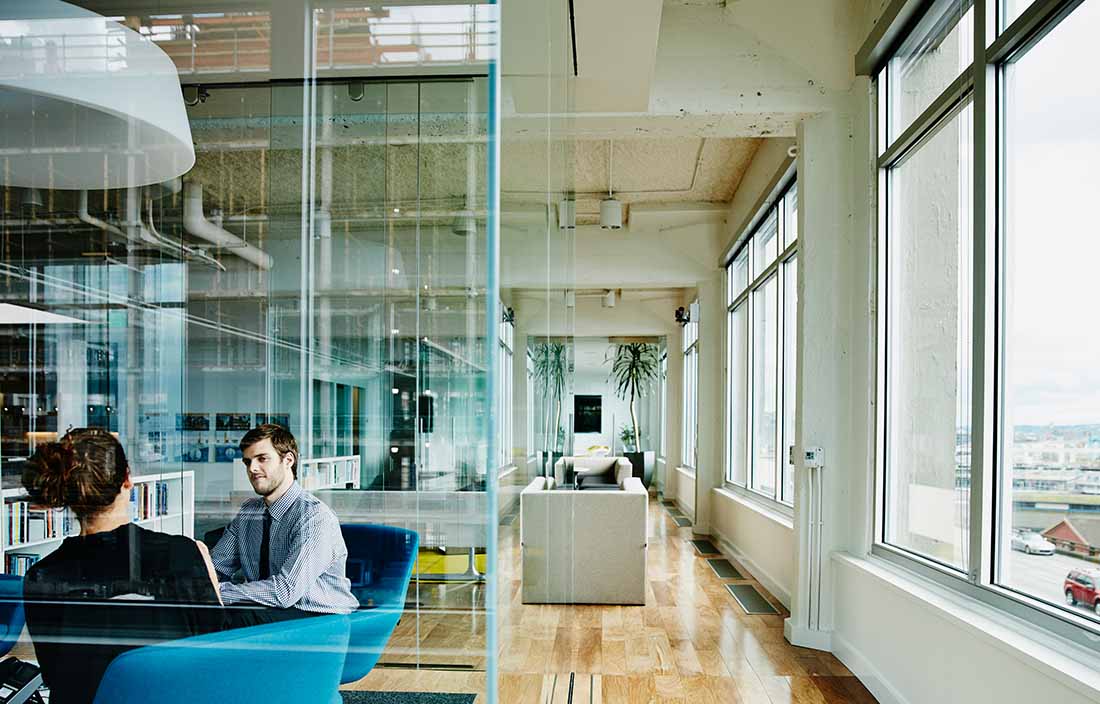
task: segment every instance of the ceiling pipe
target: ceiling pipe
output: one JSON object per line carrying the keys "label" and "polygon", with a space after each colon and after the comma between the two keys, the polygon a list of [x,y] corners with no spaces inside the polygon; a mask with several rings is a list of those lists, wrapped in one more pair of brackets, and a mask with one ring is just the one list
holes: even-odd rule
{"label": "ceiling pipe", "polygon": [[155,228],[153,214],[153,200],[150,196],[147,200],[148,218],[148,225],[141,223],[142,240],[151,244],[177,254],[181,251],[189,257],[200,260],[224,272],[226,268],[221,262],[201,249],[188,246],[181,241],[177,241],[158,232]]}
{"label": "ceiling pipe", "polygon": [[77,216],[80,221],[97,228],[125,239],[129,239],[125,232],[101,219],[95,217],[90,214],[88,210],[88,190],[81,190],[79,193],[79,203]]}
{"label": "ceiling pipe", "polygon": [[208,220],[203,213],[202,194],[202,184],[187,180],[184,184],[183,227],[188,233],[226,249],[240,258],[245,260],[264,270],[270,270],[273,264],[272,257],[258,248],[245,242],[243,239]]}

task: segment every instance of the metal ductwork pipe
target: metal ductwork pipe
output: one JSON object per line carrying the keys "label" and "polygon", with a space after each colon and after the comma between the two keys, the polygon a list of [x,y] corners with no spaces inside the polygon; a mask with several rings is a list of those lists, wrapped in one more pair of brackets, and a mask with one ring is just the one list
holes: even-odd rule
{"label": "metal ductwork pipe", "polygon": [[241,238],[206,219],[203,211],[202,184],[188,181],[184,185],[183,226],[186,232],[216,245],[264,270],[270,270],[273,264],[272,257],[258,248],[247,243]]}

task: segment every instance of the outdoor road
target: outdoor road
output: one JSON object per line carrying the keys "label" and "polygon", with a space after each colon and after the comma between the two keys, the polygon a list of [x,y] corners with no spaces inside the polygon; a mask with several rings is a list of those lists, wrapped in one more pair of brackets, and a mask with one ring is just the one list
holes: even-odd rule
{"label": "outdoor road", "polygon": [[[1010,576],[1005,582],[1006,586],[1058,605],[1064,604],[1064,593],[1062,587],[1066,576],[1071,569],[1092,569],[1100,572],[1100,565],[1073,557],[1057,554],[1051,556],[1029,555],[1013,550],[1009,555]],[[1092,612],[1078,605],[1077,610],[1084,615]]]}

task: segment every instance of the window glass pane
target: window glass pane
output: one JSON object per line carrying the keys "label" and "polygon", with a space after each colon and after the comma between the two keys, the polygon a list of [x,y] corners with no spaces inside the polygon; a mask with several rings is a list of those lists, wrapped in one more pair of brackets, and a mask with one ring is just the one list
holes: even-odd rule
{"label": "window glass pane", "polygon": [[784,215],[784,247],[788,246],[796,240],[798,236],[798,219],[797,215],[798,205],[798,193],[797,184],[793,184],[784,197],[783,201]]}
{"label": "window glass pane", "polygon": [[961,569],[967,567],[970,434],[971,266],[971,110],[968,106],[890,173],[887,277],[887,332],[886,541]]}
{"label": "window glass pane", "polygon": [[903,132],[964,70],[972,61],[973,32],[972,27],[973,10],[965,0],[938,0],[932,6],[891,59],[887,67],[889,79],[888,126],[888,140],[891,141]]}
{"label": "window glass pane", "polygon": [[728,382],[729,436],[729,456],[727,466],[727,479],[732,482],[744,486],[746,482],[747,439],[747,391],[748,371],[747,367],[748,355],[748,304],[743,302],[729,314],[729,378]]}
{"label": "window glass pane", "polygon": [[791,448],[795,443],[796,368],[797,276],[797,258],[792,258],[784,264],[783,357],[783,455],[781,459],[782,471],[782,491],[780,499],[788,504],[794,501],[794,466],[791,462]]}
{"label": "window glass pane", "polygon": [[1035,0],[1003,0],[1002,5],[1000,28],[1002,31],[1006,28],[1034,3]]}
{"label": "window glass pane", "polygon": [[685,352],[684,363],[684,381],[683,436],[681,464],[686,467],[695,467],[695,461],[697,394],[697,351],[694,347]]}
{"label": "window glass pane", "polygon": [[752,433],[753,445],[751,487],[774,498],[776,489],[777,391],[778,311],[778,276],[774,274],[753,294],[753,382]]}
{"label": "window glass pane", "polygon": [[[1096,373],[1100,351],[1100,331],[1090,322],[1095,316],[1095,263],[1100,257],[1100,243],[1080,204],[1090,204],[1100,190],[1100,177],[1094,165],[1100,160],[1100,98],[1095,87],[1100,64],[1094,41],[1100,24],[1100,3],[1085,2],[1018,61],[1006,67],[1006,222],[1004,292],[1004,402],[1001,493],[998,551],[999,581],[1004,585],[1093,618],[1098,595],[1065,584],[1070,569],[1093,570],[1098,565],[1086,559],[1100,553],[1100,433],[1100,376]],[[1050,558],[1042,555],[1053,550],[1060,553]]]}
{"label": "window glass pane", "polygon": [[776,211],[773,209],[759,228],[754,234],[751,241],[753,249],[752,272],[754,279],[762,273],[776,258],[778,251],[778,219]]}
{"label": "window glass pane", "polygon": [[734,259],[730,266],[732,287],[733,294],[731,299],[735,299],[744,291],[748,284],[748,261],[749,247],[744,247]]}

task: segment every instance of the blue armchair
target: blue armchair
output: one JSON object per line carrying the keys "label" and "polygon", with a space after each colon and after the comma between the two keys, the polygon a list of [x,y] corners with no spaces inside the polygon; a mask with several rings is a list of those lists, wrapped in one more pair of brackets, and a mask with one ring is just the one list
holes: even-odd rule
{"label": "blue armchair", "polygon": [[347,571],[353,593],[361,604],[360,610],[350,615],[350,641],[341,679],[344,684],[356,681],[367,675],[376,664],[404,610],[405,599],[418,553],[419,540],[416,532],[400,528],[369,524],[349,524],[341,526],[348,552]]}
{"label": "blue armchair", "polygon": [[202,635],[150,645],[125,652],[111,662],[98,688],[94,704],[146,704],[152,700],[162,704],[201,704],[232,701],[236,704],[271,704],[277,702],[340,702],[338,688],[349,639],[349,616],[331,615],[275,623]]}
{"label": "blue armchair", "polygon": [[23,577],[18,575],[0,574],[0,658],[6,655],[15,645],[24,627],[25,620],[23,602]]}

